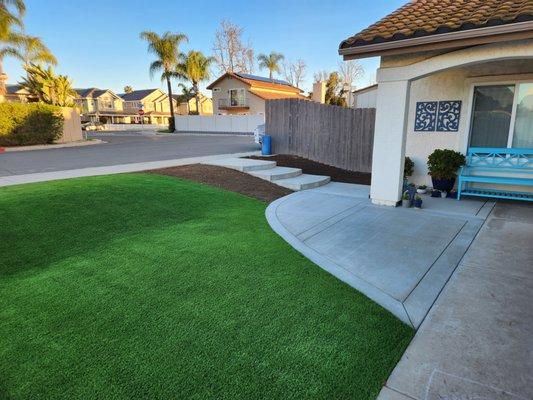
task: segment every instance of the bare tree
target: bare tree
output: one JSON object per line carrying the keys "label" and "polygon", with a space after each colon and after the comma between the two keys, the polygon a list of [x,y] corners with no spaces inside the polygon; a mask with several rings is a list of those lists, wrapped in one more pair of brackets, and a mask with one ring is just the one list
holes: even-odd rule
{"label": "bare tree", "polygon": [[320,82],[327,81],[330,75],[331,74],[327,71],[325,70],[321,70],[314,73],[314,82]]}
{"label": "bare tree", "polygon": [[250,42],[244,44],[242,38],[244,29],[227,20],[221,22],[220,28],[216,33],[213,48],[215,60],[218,67],[221,73],[228,72],[238,72],[249,73],[253,71],[254,65],[254,52]]}
{"label": "bare tree", "polygon": [[342,83],[347,85],[347,86],[351,87],[354,82],[358,79],[363,76],[365,72],[363,67],[355,60],[350,60],[343,62],[339,62],[339,73]]}
{"label": "bare tree", "polygon": [[289,82],[292,86],[299,87],[303,84],[305,78],[307,66],[304,60],[299,59],[295,62],[288,62],[284,63],[283,68],[283,73],[285,80]]}

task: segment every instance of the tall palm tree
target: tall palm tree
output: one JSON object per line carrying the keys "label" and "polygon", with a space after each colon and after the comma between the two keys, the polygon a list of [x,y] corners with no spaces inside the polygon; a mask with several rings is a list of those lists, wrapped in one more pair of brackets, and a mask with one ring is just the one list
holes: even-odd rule
{"label": "tall palm tree", "polygon": [[42,64],[57,65],[57,60],[51,52],[39,37],[31,36],[26,36],[24,41],[21,46],[21,52],[23,60],[24,68],[32,64]]}
{"label": "tall palm tree", "polygon": [[166,32],[161,36],[154,32],[150,31],[145,31],[140,33],[140,38],[148,42],[148,52],[156,55],[157,59],[150,64],[150,72],[151,78],[157,72],[162,71],[161,80],[166,80],[170,105],[170,112],[171,116],[169,120],[169,129],[172,133],[175,129],[174,118],[174,111],[171,82],[170,78],[174,76],[180,55],[179,47],[181,43],[188,41],[187,35],[179,33]]}
{"label": "tall palm tree", "polygon": [[7,77],[3,70],[3,60],[6,56],[10,56],[22,59],[22,56],[19,50],[25,41],[25,36],[14,29],[23,27],[22,18],[25,12],[25,6],[23,0],[0,0],[0,96],[5,95],[6,89],[5,85]]}
{"label": "tall palm tree", "polygon": [[180,58],[180,62],[177,67],[176,72],[177,77],[188,80],[191,82],[196,104],[196,110],[200,115],[199,83],[210,78],[210,73],[209,69],[211,65],[215,60],[213,57],[207,57],[199,51],[190,50],[187,55],[182,55]]}
{"label": "tall palm tree", "polygon": [[269,55],[263,54],[258,55],[257,59],[260,68],[262,69],[264,68],[269,70],[269,78],[273,80],[273,73],[275,72],[279,73],[281,70],[281,61],[285,58],[281,53],[271,52]]}

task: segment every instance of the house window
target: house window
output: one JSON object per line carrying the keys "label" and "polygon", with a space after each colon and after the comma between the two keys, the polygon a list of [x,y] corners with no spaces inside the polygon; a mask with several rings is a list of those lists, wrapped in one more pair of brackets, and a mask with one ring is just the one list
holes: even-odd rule
{"label": "house window", "polygon": [[230,104],[232,107],[245,106],[245,90],[243,89],[231,89],[229,90],[230,98]]}
{"label": "house window", "polygon": [[519,83],[517,84],[476,86],[474,90],[472,120],[470,134],[470,147],[500,147],[529,148],[533,147],[533,83]]}

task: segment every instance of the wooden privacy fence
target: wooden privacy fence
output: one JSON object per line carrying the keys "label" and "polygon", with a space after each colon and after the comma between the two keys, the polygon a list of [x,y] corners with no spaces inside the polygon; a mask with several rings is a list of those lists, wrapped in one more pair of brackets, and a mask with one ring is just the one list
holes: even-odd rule
{"label": "wooden privacy fence", "polygon": [[345,108],[337,106],[332,106],[304,100],[288,99],[266,101],[266,120],[265,133],[272,136],[272,151],[277,154],[292,154],[337,167],[353,171],[371,172],[375,113],[375,108],[361,109]]}

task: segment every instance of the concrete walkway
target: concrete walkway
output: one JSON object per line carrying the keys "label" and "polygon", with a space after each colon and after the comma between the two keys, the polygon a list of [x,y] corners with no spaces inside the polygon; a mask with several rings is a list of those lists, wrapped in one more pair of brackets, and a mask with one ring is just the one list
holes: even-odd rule
{"label": "concrete walkway", "polygon": [[380,394],[378,400],[429,400],[452,399],[517,400],[533,399],[533,205],[517,203],[498,203],[468,250],[458,268],[431,310]]}
{"label": "concrete walkway", "polygon": [[226,154],[208,156],[174,159],[159,161],[145,162],[106,166],[65,170],[59,171],[36,173],[6,176],[0,176],[0,187],[21,184],[73,178],[80,177],[103,175],[144,171],[154,169],[193,164],[210,162],[221,158],[226,159],[231,156],[240,157],[255,155],[259,152],[246,152],[248,153]]}
{"label": "concrete walkway", "polygon": [[237,170],[274,183],[277,185],[296,191],[305,190],[322,186],[327,184],[331,181],[329,176],[307,174],[303,174],[301,169],[297,168],[283,167],[278,167],[276,161],[268,161],[231,157],[224,159],[218,159],[214,161],[205,162],[205,164],[213,165]]}
{"label": "concrete walkway", "polygon": [[346,184],[333,182],[321,187],[295,193],[275,201],[267,208],[266,215],[271,227],[295,248],[318,265],[357,289],[390,311],[403,321],[416,328],[420,325],[437,297],[464,255],[494,204],[490,202],[474,200],[435,199],[424,195],[425,208],[421,210],[373,206],[368,198],[369,186]]}

